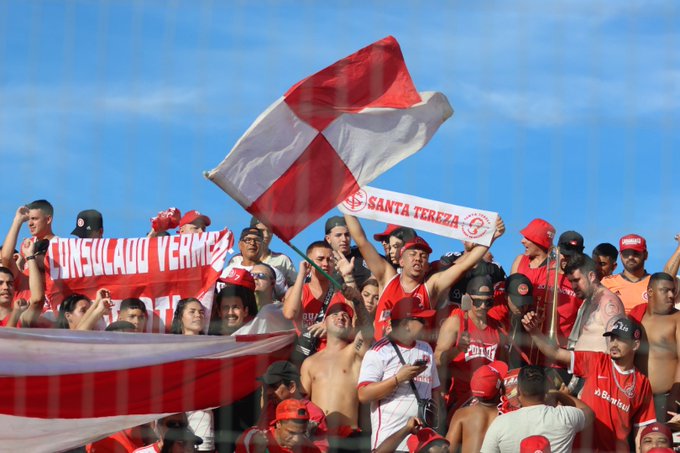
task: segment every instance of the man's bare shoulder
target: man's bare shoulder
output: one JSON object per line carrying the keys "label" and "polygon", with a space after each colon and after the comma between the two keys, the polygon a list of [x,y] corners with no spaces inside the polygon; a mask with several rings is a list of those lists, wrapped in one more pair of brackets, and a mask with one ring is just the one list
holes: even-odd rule
{"label": "man's bare shoulder", "polygon": [[461,423],[466,423],[483,422],[490,414],[497,414],[498,410],[496,407],[486,406],[479,404],[462,408],[456,411],[452,419],[452,423],[455,420]]}

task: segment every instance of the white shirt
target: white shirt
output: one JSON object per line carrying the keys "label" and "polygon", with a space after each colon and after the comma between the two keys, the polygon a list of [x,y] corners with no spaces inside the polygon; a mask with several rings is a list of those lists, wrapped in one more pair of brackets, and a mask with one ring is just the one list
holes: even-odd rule
{"label": "white shirt", "polygon": [[550,441],[551,451],[555,453],[568,453],[572,451],[572,446],[576,433],[582,430],[585,425],[585,415],[582,410],[574,407],[564,406],[553,407],[544,405],[537,405],[522,408],[497,417],[492,423],[486,433],[480,453],[516,453],[522,440],[529,436],[540,435],[544,436]]}
{"label": "white shirt", "polygon": [[290,330],[294,328],[293,323],[284,317],[282,311],[283,303],[276,301],[263,307],[258,310],[258,314],[251,321],[244,325],[231,335],[238,335],[261,334]]}
{"label": "white shirt", "polygon": [[[416,398],[408,382],[401,382],[393,393],[381,400],[371,402],[371,424],[372,428],[371,441],[372,449],[376,448],[388,437],[395,432],[404,427],[409,418],[418,414],[418,406]],[[365,355],[362,363],[358,382],[360,386],[393,378],[399,369],[403,366],[387,336],[376,343]],[[428,399],[432,397],[432,390],[440,386],[432,350],[428,343],[418,340],[413,347],[409,348],[399,345],[398,346],[406,364],[412,364],[417,360],[428,360],[428,365],[426,370],[414,379],[415,384],[421,399]],[[408,451],[405,438],[396,450]]]}

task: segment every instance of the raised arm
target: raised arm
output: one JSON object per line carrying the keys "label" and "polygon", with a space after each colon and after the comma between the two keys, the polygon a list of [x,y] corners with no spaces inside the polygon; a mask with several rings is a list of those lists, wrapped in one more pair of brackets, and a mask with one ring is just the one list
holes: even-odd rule
{"label": "raised arm", "polygon": [[[442,272],[435,274],[428,279],[426,283],[431,294],[431,298],[436,299],[440,293],[447,290],[464,276],[466,272],[473,268],[483,257],[487,252],[489,247],[478,245],[460,258],[448,269]],[[492,239],[492,243],[505,233],[505,225],[500,215],[496,221],[496,230]]]}
{"label": "raised arm", "polygon": [[377,448],[372,451],[372,453],[391,453],[396,451],[402,441],[408,436],[412,434],[416,434],[422,427],[422,422],[415,417],[410,417],[405,426],[401,428],[386,438]]}
{"label": "raised arm", "polygon": [[17,266],[13,258],[14,252],[17,242],[19,233],[22,226],[29,219],[29,209],[25,206],[21,206],[17,210],[2,247],[1,260],[3,266],[9,268],[15,274],[20,271]]}
{"label": "raised arm", "polygon": [[113,306],[108,290],[102,288],[97,291],[96,298],[94,302],[87,311],[74,330],[92,330],[103,316],[110,313]]}
{"label": "raised arm", "polygon": [[303,312],[302,299],[303,288],[305,283],[305,278],[311,269],[311,265],[307,261],[303,260],[300,264],[300,268],[294,285],[289,289],[284,298],[282,310],[283,315],[286,319],[297,322],[301,321]]}
{"label": "raised arm", "polygon": [[460,346],[458,343],[458,337],[460,329],[460,319],[457,315],[448,318],[442,323],[434,354],[436,364],[439,375],[439,379],[443,390],[448,378],[448,363],[461,352],[466,351],[469,344],[469,338],[467,342],[461,338]]}
{"label": "raised arm", "polygon": [[343,296],[348,300],[352,301],[356,316],[356,327],[359,331],[354,340],[354,347],[356,352],[359,357],[363,358],[366,352],[371,346],[374,333],[373,321],[365,307],[361,294],[357,288],[348,285],[344,285],[342,291]]}
{"label": "raised arm", "polygon": [[393,267],[380,255],[376,249],[367,238],[361,225],[356,217],[345,214],[344,218],[351,236],[358,248],[370,271],[378,281],[382,289],[386,284],[396,273]]}
{"label": "raised arm", "polygon": [[678,243],[678,245],[668,261],[664,267],[664,271],[674,277],[677,275],[680,268],[680,233],[675,235],[675,239]]}
{"label": "raised arm", "polygon": [[31,246],[31,254],[26,257],[29,273],[29,287],[31,295],[28,307],[21,315],[21,322],[23,327],[32,327],[36,325],[44,307],[45,299],[45,292],[44,271],[38,263],[39,260],[44,260],[44,254],[35,255],[35,241]]}
{"label": "raised arm", "polygon": [[540,330],[540,320],[534,311],[533,311],[526,314],[522,320],[522,323],[525,329],[530,335],[533,341],[542,353],[550,360],[568,366],[571,362],[571,355],[568,350],[561,348],[547,340]]}

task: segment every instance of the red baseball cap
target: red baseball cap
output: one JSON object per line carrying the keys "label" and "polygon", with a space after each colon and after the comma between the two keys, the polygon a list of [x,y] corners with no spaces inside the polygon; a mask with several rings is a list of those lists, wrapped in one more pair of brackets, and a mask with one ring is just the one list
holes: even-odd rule
{"label": "red baseball cap", "polygon": [[665,436],[672,445],[673,441],[673,436],[671,431],[669,427],[663,423],[655,422],[644,427],[639,438],[642,439],[647,435],[651,433],[659,433]]}
{"label": "red baseball cap", "polygon": [[422,303],[419,299],[412,297],[405,297],[396,302],[392,308],[390,314],[390,318],[393,320],[397,320],[411,318],[420,318],[425,319],[433,317],[437,312],[434,310],[426,310],[422,308]]}
{"label": "red baseball cap", "polygon": [[408,438],[407,443],[407,447],[410,453],[417,453],[421,451],[426,447],[433,442],[438,441],[444,441],[448,446],[449,441],[445,438],[440,435],[430,428],[424,428],[419,430],[417,434],[413,434]]}
{"label": "red baseball cap", "polygon": [[531,241],[545,249],[551,248],[556,230],[551,224],[544,220],[539,218],[535,218],[525,228],[520,231],[520,234]]}
{"label": "red baseball cap", "polygon": [[477,369],[473,374],[470,383],[471,392],[475,396],[487,400],[494,398],[498,393],[508,370],[508,365],[504,362],[498,360]]}
{"label": "red baseball cap", "polygon": [[381,233],[377,233],[373,235],[374,240],[382,242],[383,241],[387,239],[391,236],[392,233],[401,228],[401,226],[393,224],[388,224],[385,230]]}
{"label": "red baseball cap", "polygon": [[292,399],[287,399],[279,403],[276,408],[276,421],[295,420],[308,421],[310,417],[306,405],[302,400]]}
{"label": "red baseball cap", "polygon": [[647,250],[646,245],[646,240],[642,237],[638,235],[634,234],[630,234],[625,236],[620,239],[619,244],[619,251],[622,252],[625,250],[633,250],[641,253]]}
{"label": "red baseball cap", "polygon": [[211,221],[209,217],[200,213],[199,211],[195,210],[191,210],[184,215],[180,220],[179,227],[180,227],[193,222],[199,219],[202,219],[206,227],[211,225]]}
{"label": "red baseball cap", "polygon": [[520,446],[520,453],[551,453],[551,448],[549,440],[545,437],[540,435],[535,435],[526,438],[521,441]]}
{"label": "red baseball cap", "polygon": [[348,314],[350,318],[354,318],[354,310],[352,306],[345,302],[340,300],[336,300],[331,302],[326,310],[326,314],[329,315],[338,311],[343,311]]}
{"label": "red baseball cap", "polygon": [[417,236],[405,243],[401,250],[402,255],[407,249],[415,249],[422,250],[428,253],[428,254],[432,253],[432,250],[428,243],[422,238]]}
{"label": "red baseball cap", "polygon": [[232,268],[227,276],[223,278],[219,278],[218,281],[223,283],[228,284],[239,286],[246,288],[252,291],[255,291],[255,282],[253,277],[250,271],[244,269],[238,268]]}

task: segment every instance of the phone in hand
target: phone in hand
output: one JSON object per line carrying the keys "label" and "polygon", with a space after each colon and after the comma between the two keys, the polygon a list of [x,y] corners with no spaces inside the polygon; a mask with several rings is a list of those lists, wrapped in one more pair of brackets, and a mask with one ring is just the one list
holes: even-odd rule
{"label": "phone in hand", "polygon": [[418,360],[414,361],[412,365],[414,366],[418,366],[418,367],[422,366],[427,365],[428,361],[423,359]]}

